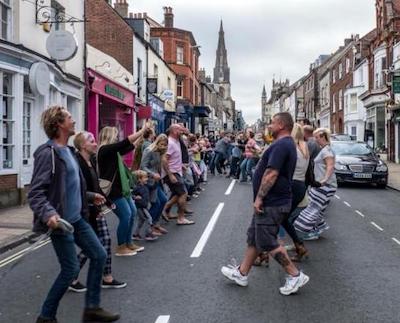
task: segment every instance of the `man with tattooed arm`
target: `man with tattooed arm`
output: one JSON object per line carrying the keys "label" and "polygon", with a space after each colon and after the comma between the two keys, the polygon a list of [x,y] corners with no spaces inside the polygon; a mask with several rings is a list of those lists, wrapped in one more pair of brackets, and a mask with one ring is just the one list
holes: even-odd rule
{"label": "man with tattooed arm", "polygon": [[291,136],[293,125],[293,120],[290,114],[285,112],[275,114],[268,129],[276,141],[265,151],[257,165],[253,178],[254,208],[254,214],[247,235],[247,248],[242,263],[238,266],[231,265],[222,267],[221,271],[224,276],[241,286],[248,286],[248,275],[257,255],[263,252],[268,252],[282,267],[288,275],[284,286],[279,289],[281,294],[288,295],[296,292],[309,281],[309,277],[297,269],[288,256],[286,249],[278,243],[277,238],[280,224],[290,211],[292,198],[291,184],[297,157],[296,146]]}

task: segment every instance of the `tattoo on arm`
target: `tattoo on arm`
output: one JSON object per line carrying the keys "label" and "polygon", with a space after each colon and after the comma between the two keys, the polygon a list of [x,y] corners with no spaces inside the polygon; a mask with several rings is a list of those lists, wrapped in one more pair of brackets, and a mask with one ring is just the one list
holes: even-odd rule
{"label": "tattoo on arm", "polygon": [[279,173],[278,171],[270,168],[267,168],[265,172],[264,173],[261,184],[258,191],[257,197],[261,198],[262,199],[267,195],[270,190],[274,185],[278,177]]}
{"label": "tattoo on arm", "polygon": [[274,256],[274,258],[282,267],[286,267],[290,265],[290,261],[286,255],[281,252],[277,252]]}

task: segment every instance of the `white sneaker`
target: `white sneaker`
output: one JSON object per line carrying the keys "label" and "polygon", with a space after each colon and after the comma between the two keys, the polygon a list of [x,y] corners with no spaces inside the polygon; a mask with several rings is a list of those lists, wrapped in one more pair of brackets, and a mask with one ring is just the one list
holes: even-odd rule
{"label": "white sneaker", "polygon": [[221,269],[222,274],[227,278],[230,280],[234,281],[237,285],[244,287],[248,285],[248,277],[241,274],[239,270],[239,266],[230,265],[226,266],[223,266]]}
{"label": "white sneaker", "polygon": [[296,293],[300,287],[304,286],[309,280],[309,276],[306,275],[300,271],[300,275],[296,277],[292,276],[288,276],[286,279],[285,285],[279,289],[281,294],[285,295],[289,295],[293,293]]}

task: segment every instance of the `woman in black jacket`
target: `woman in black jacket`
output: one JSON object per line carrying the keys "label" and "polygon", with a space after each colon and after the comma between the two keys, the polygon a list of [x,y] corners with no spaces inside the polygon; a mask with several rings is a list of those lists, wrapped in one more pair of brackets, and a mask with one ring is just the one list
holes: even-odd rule
{"label": "woman in black jacket", "polygon": [[134,150],[134,143],[141,138],[146,129],[151,127],[145,123],[140,131],[130,135],[122,141],[118,141],[118,129],[114,127],[105,127],[100,131],[99,138],[99,145],[97,161],[99,173],[99,178],[111,182],[111,189],[107,196],[115,205],[114,213],[116,214],[119,220],[119,224],[117,230],[117,238],[118,244],[115,256],[133,256],[138,252],[144,250],[144,248],[133,243],[132,240],[134,220],[137,211],[129,187],[129,182],[128,171],[122,160],[122,156]]}
{"label": "woman in black jacket", "polygon": [[[78,150],[77,157],[82,173],[85,179],[88,191],[104,195],[100,188],[97,174],[95,168],[95,162],[94,157],[97,150],[97,143],[92,133],[84,131],[75,135],[74,142],[74,147]],[[112,261],[111,250],[111,240],[106,219],[100,206],[93,204],[89,205],[89,222],[96,233],[100,241],[104,247],[107,253],[107,258],[103,273],[102,288],[122,288],[128,285],[124,282],[120,282],[113,278],[111,266]],[[85,292],[86,288],[76,278],[69,287],[69,290],[76,292]],[[87,257],[81,252],[78,256],[80,263],[81,269],[87,261]]]}

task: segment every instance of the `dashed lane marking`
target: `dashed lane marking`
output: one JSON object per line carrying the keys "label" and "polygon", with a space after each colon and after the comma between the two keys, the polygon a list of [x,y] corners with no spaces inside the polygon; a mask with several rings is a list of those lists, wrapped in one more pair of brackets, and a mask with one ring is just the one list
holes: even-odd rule
{"label": "dashed lane marking", "polygon": [[384,229],[377,225],[375,222],[372,221],[370,222],[371,224],[372,225],[376,228],[381,231],[384,231]]}
{"label": "dashed lane marking", "polygon": [[397,239],[393,237],[391,239],[396,243],[399,245],[400,245],[400,241]]}
{"label": "dashed lane marking", "polygon": [[230,195],[236,182],[234,179],[233,179],[230,184],[225,193],[225,195]]}
{"label": "dashed lane marking", "polygon": [[193,258],[199,258],[210,236],[219,217],[221,213],[224,206],[224,203],[219,203],[210,220],[201,237],[193,251],[190,257]]}
{"label": "dashed lane marking", "polygon": [[340,196],[336,195],[335,194],[335,198],[339,200],[341,199]]}
{"label": "dashed lane marking", "polygon": [[354,211],[362,217],[365,217],[365,215],[361,212],[358,210],[356,210]]}
{"label": "dashed lane marking", "polygon": [[155,323],[168,323],[170,319],[170,316],[168,315],[160,315],[157,319]]}
{"label": "dashed lane marking", "polygon": [[346,206],[351,207],[351,205],[346,201],[343,202]]}

